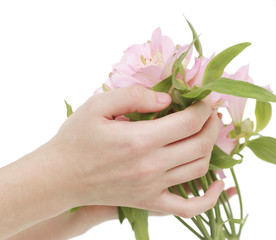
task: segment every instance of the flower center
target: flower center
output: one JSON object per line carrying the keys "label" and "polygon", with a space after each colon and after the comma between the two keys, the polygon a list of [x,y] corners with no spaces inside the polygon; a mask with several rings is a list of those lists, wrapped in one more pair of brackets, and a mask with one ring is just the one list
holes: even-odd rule
{"label": "flower center", "polygon": [[156,51],[155,51],[153,55],[146,58],[142,55],[140,57],[142,63],[142,67],[145,67],[153,65],[156,66],[162,67],[164,66],[164,62],[162,53],[158,50]]}

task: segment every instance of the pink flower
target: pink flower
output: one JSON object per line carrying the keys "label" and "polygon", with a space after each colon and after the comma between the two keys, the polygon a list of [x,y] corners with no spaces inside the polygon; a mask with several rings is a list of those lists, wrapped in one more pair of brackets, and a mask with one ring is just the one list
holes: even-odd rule
{"label": "pink flower", "polygon": [[202,84],[202,83],[204,72],[208,64],[214,56],[214,54],[210,57],[212,58],[207,58],[203,56],[199,58],[196,57],[195,59],[195,63],[190,72],[186,77],[187,79],[187,81],[190,87],[196,86],[200,87]]}
{"label": "pink flower", "polygon": [[[203,57],[203,56],[199,58],[195,58],[195,63],[191,70],[187,73],[186,78],[187,81],[190,87],[196,86],[200,87],[202,84],[204,73],[206,68],[208,64],[215,55],[214,53],[210,58]],[[212,92],[210,95],[211,103],[214,108],[222,107],[226,107],[230,106],[225,101],[225,96],[221,94],[215,93],[217,92]]]}
{"label": "pink flower", "polygon": [[[125,51],[121,61],[113,66],[113,70],[106,84],[111,89],[125,87],[138,84],[150,88],[159,82],[163,80],[172,74],[172,68],[175,61],[180,55],[188,49],[188,45],[175,47],[172,40],[168,37],[162,35],[160,27],[153,32],[151,40],[143,44],[136,44],[131,46]],[[192,54],[192,50],[190,50],[182,63],[185,70],[188,74],[189,70],[186,69]],[[102,89],[97,89],[95,93],[101,93]]]}
{"label": "pink flower", "polygon": [[233,123],[230,124],[226,126],[225,127],[222,121],[221,122],[221,127],[216,143],[217,146],[226,153],[228,154],[232,154],[231,153],[234,148],[236,144],[236,139],[231,138],[230,136],[230,132],[235,129]]}
{"label": "pink flower", "polygon": [[[228,95],[223,95],[222,98],[223,98],[227,101],[228,107],[227,105],[227,109],[230,114],[232,119],[235,126],[240,126],[242,121],[244,111],[247,99],[248,98],[244,98]],[[226,73],[223,74],[223,77],[229,78],[231,79],[243,81],[251,83],[253,83],[253,82],[252,78],[248,75],[249,69],[249,65],[245,65],[245,66],[240,67],[236,73],[231,75]]]}

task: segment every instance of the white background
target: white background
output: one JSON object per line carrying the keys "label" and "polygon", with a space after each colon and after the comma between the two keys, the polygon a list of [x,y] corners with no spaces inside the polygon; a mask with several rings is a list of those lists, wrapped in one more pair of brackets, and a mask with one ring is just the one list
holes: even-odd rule
{"label": "white background", "polygon": [[[131,44],[144,42],[150,39],[152,31],[158,26],[162,27],[163,34],[170,36],[175,43],[184,44],[191,42],[191,34],[182,16],[183,12],[201,35],[201,40],[205,55],[209,57],[214,52],[218,52],[234,44],[246,41],[252,42],[252,46],[245,50],[227,69],[229,73],[236,71],[238,67],[250,63],[250,74],[257,85],[271,84],[271,88],[276,92],[276,76],[275,72],[276,40],[275,32],[276,20],[276,0],[256,1],[249,0],[231,1],[213,0],[175,1],[152,1],[148,0],[132,1],[114,0],[88,1],[51,1],[11,1],[0,0],[0,7],[0,166],[6,165],[38,147],[53,136],[66,117],[64,98],[75,108],[85,101],[107,78],[113,64],[119,61],[123,51]],[[275,230],[276,198],[275,194],[276,166],[259,160],[247,150],[244,163],[236,168],[243,195],[245,210],[250,215],[243,232],[243,239],[275,239]],[[196,239],[172,216],[157,218],[151,218],[149,222],[151,240],[161,239]],[[119,239],[124,240],[135,239],[127,222],[122,225],[117,221],[111,221],[93,228],[86,234],[75,239]],[[276,137],[275,112],[270,124],[262,134]],[[254,101],[249,101],[247,114],[254,118]],[[233,204],[237,202],[237,197],[233,197]]]}

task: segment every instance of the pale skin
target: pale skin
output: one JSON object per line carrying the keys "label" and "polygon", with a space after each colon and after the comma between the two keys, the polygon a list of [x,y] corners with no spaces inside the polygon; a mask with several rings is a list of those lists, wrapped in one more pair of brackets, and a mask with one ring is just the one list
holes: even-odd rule
{"label": "pale skin", "polygon": [[[208,170],[211,152],[220,128],[219,119],[207,101],[201,101],[184,110],[159,119],[148,121],[131,122],[114,120],[118,116],[135,111],[140,112],[155,112],[165,109],[172,101],[168,94],[154,92],[139,86],[132,86],[93,96],[86,102],[68,119],[64,123],[56,135],[48,142],[33,152],[0,170],[0,196],[6,196],[0,198],[0,216],[6,216],[0,218],[0,239],[43,239],[43,233],[51,231],[51,239],[68,239],[84,232],[94,225],[107,220],[117,218],[117,211],[116,206],[126,206],[144,209],[189,218],[214,207],[225,184],[221,181],[214,182],[203,196],[189,199],[185,199],[169,192],[168,187],[189,181],[205,175]],[[68,216],[67,210],[77,206],[86,206]]]}

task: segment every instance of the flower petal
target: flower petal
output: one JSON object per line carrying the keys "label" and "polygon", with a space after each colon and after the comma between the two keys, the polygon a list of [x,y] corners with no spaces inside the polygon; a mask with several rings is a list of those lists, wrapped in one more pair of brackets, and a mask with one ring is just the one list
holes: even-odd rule
{"label": "flower petal", "polygon": [[156,84],[161,81],[160,76],[162,72],[162,70],[160,67],[152,65],[145,68],[141,68],[132,76],[137,79],[138,79],[141,84],[145,86],[150,88]]}

